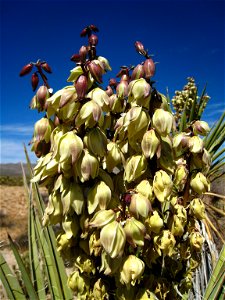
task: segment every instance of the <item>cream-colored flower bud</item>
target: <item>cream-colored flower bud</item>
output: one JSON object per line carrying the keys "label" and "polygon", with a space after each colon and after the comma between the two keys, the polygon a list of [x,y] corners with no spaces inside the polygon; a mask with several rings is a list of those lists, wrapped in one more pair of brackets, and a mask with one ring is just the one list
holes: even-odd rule
{"label": "cream-colored flower bud", "polygon": [[159,255],[162,255],[162,253],[165,255],[171,256],[172,255],[174,251],[174,247],[176,243],[176,241],[172,233],[168,230],[163,230],[161,234],[159,236],[155,236],[154,239],[154,244]]}
{"label": "cream-colored flower bud", "polygon": [[195,216],[197,219],[201,220],[205,218],[206,217],[205,212],[205,206],[202,200],[198,198],[196,198],[192,200],[189,205],[191,215]]}
{"label": "cream-colored flower bud", "polygon": [[163,202],[167,200],[170,195],[172,191],[173,185],[173,183],[170,177],[165,171],[161,170],[160,170],[156,172],[153,181],[153,190],[157,198],[160,202]]}
{"label": "cream-colored flower bud", "polygon": [[178,165],[175,171],[173,183],[177,190],[179,192],[183,191],[185,185],[187,180],[188,175],[188,171],[186,167],[187,166],[182,165]]}
{"label": "cream-colored flower bud", "polygon": [[129,210],[135,217],[139,219],[140,217],[147,218],[151,209],[151,204],[149,200],[141,194],[140,193],[136,193],[131,196],[131,201],[129,206]]}
{"label": "cream-colored flower bud", "polygon": [[147,163],[146,158],[142,155],[133,155],[127,160],[125,168],[124,176],[124,180],[128,182],[131,182],[135,180],[141,176],[146,171],[147,167]]}
{"label": "cream-colored flower bud", "polygon": [[140,78],[140,79],[133,80],[129,83],[128,90],[128,102],[131,103],[135,103],[143,106],[148,107],[149,102],[150,98],[150,94],[151,88],[149,82],[148,84],[144,78]]}
{"label": "cream-colored flower bud", "polygon": [[177,134],[173,137],[173,146],[176,156],[178,157],[184,153],[188,150],[189,141],[190,137],[188,134],[182,132]]}
{"label": "cream-colored flower bud", "polygon": [[109,109],[110,100],[109,97],[106,92],[102,89],[98,87],[92,90],[87,94],[87,98],[89,98],[96,102],[101,108],[104,112],[107,112]]}
{"label": "cream-colored flower bud", "polygon": [[96,124],[100,119],[102,115],[102,110],[99,104],[97,103],[93,100],[89,101],[82,106],[75,120],[75,123],[77,127],[78,127],[85,123],[85,126],[89,125],[89,127],[92,127],[96,125]]}
{"label": "cream-colored flower bud", "polygon": [[192,125],[193,131],[195,135],[199,135],[198,134],[203,136],[207,135],[210,130],[209,126],[207,122],[198,120],[199,121],[195,121]]}
{"label": "cream-colored flower bud", "polygon": [[113,221],[103,227],[100,233],[100,240],[102,245],[105,250],[110,256],[112,258],[114,258],[123,254],[124,248],[126,241],[126,235],[123,228],[120,223],[116,221]]}
{"label": "cream-colored flower bud", "polygon": [[198,232],[192,232],[189,237],[190,244],[191,248],[197,252],[200,252],[201,251],[204,240],[204,239],[200,233]]}
{"label": "cream-colored flower bud", "polygon": [[59,155],[60,161],[61,162],[70,161],[68,162],[72,162],[73,165],[76,162],[80,155],[83,149],[83,143],[80,137],[70,131],[66,133],[60,138],[58,146],[58,150],[57,155]]}
{"label": "cream-colored flower bud", "polygon": [[109,223],[116,219],[116,215],[114,211],[110,209],[111,210],[101,210],[95,213],[95,214],[91,220],[90,219],[89,226],[92,227],[100,227],[104,226]]}
{"label": "cream-colored flower bud", "polygon": [[109,142],[107,145],[107,149],[106,162],[106,167],[108,171],[108,172],[112,172],[113,169],[117,166],[122,163],[123,157],[123,155],[117,143],[113,142]]}
{"label": "cream-colored flower bud", "polygon": [[129,286],[130,284],[134,286],[136,283],[136,281],[140,281],[141,277],[144,272],[145,266],[144,262],[136,256],[134,255],[129,255],[124,261],[121,269],[120,276],[120,281],[121,283],[126,285]]}
{"label": "cream-colored flower bud", "polygon": [[44,141],[47,143],[51,142],[50,141],[51,132],[53,131],[54,127],[53,123],[50,119],[44,118],[42,118],[36,122],[34,126],[34,136],[33,141]]}
{"label": "cream-colored flower bud", "polygon": [[109,298],[109,294],[107,292],[107,288],[105,284],[102,279],[103,278],[99,278],[95,283],[93,289],[93,293],[94,299],[103,300],[108,300]]}
{"label": "cream-colored flower bud", "polygon": [[140,193],[149,200],[150,200],[151,203],[153,203],[155,196],[153,192],[153,188],[152,184],[149,180],[145,179],[141,181],[135,188],[135,190],[139,193]]}
{"label": "cream-colored flower bud", "polygon": [[157,136],[154,129],[151,129],[144,134],[144,135],[141,143],[142,151],[145,157],[148,158],[148,156],[151,160],[155,154],[156,154],[160,144],[160,140]]}
{"label": "cream-colored flower bud", "polygon": [[107,148],[107,138],[105,134],[100,128],[96,127],[92,129],[87,133],[87,146],[90,152],[94,154],[95,155],[102,157],[106,154]]}
{"label": "cream-colored flower bud", "polygon": [[146,231],[146,230],[145,226],[141,222],[137,220],[133,217],[127,219],[124,227],[124,230],[126,234],[126,238],[129,243],[134,247],[141,246],[141,247],[144,246],[144,238]]}
{"label": "cream-colored flower bud", "polygon": [[173,115],[169,112],[162,109],[156,109],[153,116],[152,121],[153,126],[160,135],[165,136],[166,136],[171,132],[173,125],[174,120],[173,119]]}
{"label": "cream-colored flower bud", "polygon": [[210,186],[209,182],[208,182],[206,177],[200,172],[196,173],[198,174],[192,175],[190,182],[190,185],[193,190],[197,193],[201,195],[202,194],[210,190]]}
{"label": "cream-colored flower bud", "polygon": [[103,64],[105,70],[111,71],[112,70],[110,65],[108,59],[104,58],[106,57],[98,56],[97,59],[99,61]]}
{"label": "cream-colored flower bud", "polygon": [[99,168],[99,162],[97,158],[86,149],[84,149],[82,154],[78,162],[75,166],[75,173],[77,173],[81,182],[83,182],[87,181],[91,178],[93,179],[98,176]]}
{"label": "cream-colored flower bud", "polygon": [[65,232],[67,239],[69,239],[76,236],[79,230],[79,226],[77,218],[74,215],[72,216],[67,215],[62,222],[62,227]]}
{"label": "cream-colored flower bud", "polygon": [[87,198],[88,213],[91,214],[95,211],[98,206],[100,210],[105,210],[107,207],[111,199],[111,191],[104,181],[101,181],[97,183],[89,190]]}
{"label": "cream-colored flower bud", "polygon": [[158,212],[159,211],[154,210],[152,216],[148,217],[145,221],[146,226],[148,233],[149,233],[153,232],[157,234],[160,232],[164,225],[163,219],[160,216]]}
{"label": "cream-colored flower bud", "polygon": [[197,154],[195,153],[201,153],[203,150],[203,141],[200,137],[196,136],[194,136],[190,138],[189,141],[189,148],[190,152]]}

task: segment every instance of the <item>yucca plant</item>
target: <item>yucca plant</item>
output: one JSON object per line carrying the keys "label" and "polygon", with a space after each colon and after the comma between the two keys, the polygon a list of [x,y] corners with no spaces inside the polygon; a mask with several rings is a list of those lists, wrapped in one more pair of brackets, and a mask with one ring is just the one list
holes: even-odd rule
{"label": "yucca plant", "polygon": [[[201,263],[204,244],[204,230],[210,223],[205,211],[204,196],[210,189],[210,177],[216,174],[222,164],[220,147],[224,140],[224,119],[220,120],[218,125],[211,132],[207,123],[200,119],[209,99],[204,89],[200,97],[193,78],[188,78],[188,82],[183,91],[178,91],[172,101],[157,90],[152,79],[155,73],[155,63],[141,42],[135,42],[135,49],[142,57],[143,61],[135,67],[122,66],[116,78],[110,79],[109,84],[105,89],[101,87],[103,74],[112,69],[107,59],[97,54],[96,48],[98,41],[96,26],[90,25],[81,32],[82,37],[88,37],[88,44],[81,47],[78,54],[74,54],[71,59],[77,65],[72,70],[67,81],[72,83],[53,94],[44,72],[52,72],[47,63],[39,60],[34,64],[27,65],[21,70],[20,76],[28,74],[35,67],[36,71],[32,76],[32,88],[36,91],[41,76],[44,83],[38,89],[31,102],[31,107],[46,115],[36,122],[32,142],[32,149],[39,158],[32,177],[35,190],[38,194],[37,184],[48,187],[49,199],[46,209],[41,201],[37,201],[37,212],[42,219],[43,229],[35,214],[37,237],[42,230],[49,236],[49,226],[59,224],[61,229],[56,238],[57,249],[63,258],[73,264],[75,270],[69,275],[68,285],[79,299],[187,299],[196,271]],[[57,294],[63,286],[58,278],[57,284]],[[43,250],[44,265],[49,263],[46,257],[47,252]],[[52,265],[54,274],[59,270]],[[46,243],[40,238],[40,246]],[[216,162],[211,165],[211,158]],[[49,279],[51,271],[47,271]],[[52,231],[51,240],[54,236]]]}

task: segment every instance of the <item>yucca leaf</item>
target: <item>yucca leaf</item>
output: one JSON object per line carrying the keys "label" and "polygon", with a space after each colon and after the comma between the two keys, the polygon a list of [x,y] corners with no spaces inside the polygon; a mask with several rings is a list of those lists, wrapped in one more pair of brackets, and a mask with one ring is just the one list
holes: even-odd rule
{"label": "yucca leaf", "polygon": [[225,282],[225,245],[224,245],[221,251],[219,258],[208,283],[203,299],[205,300],[218,299],[225,299],[223,298],[218,298],[225,292],[222,290]]}
{"label": "yucca leaf", "polygon": [[205,84],[204,88],[201,94],[198,105],[197,119],[199,119],[200,120],[203,113],[205,106],[206,108],[207,103],[209,100],[209,98],[206,98],[204,97],[206,92],[207,84]]}
{"label": "yucca leaf", "polygon": [[197,91],[193,102],[192,103],[190,113],[189,122],[191,122],[197,119],[197,113],[196,115],[197,107]]}
{"label": "yucca leaf", "polygon": [[179,131],[181,132],[185,130],[186,128],[187,119],[186,112],[186,104],[185,106],[180,120],[179,127]]}
{"label": "yucca leaf", "polygon": [[[216,123],[214,124],[209,133],[204,139],[204,144],[206,149],[209,150],[209,149],[216,140],[216,137],[221,134],[224,136],[225,136],[225,132],[221,130],[221,125],[223,129],[223,124],[222,124],[224,120],[225,114],[225,112],[224,112]],[[211,154],[214,155],[214,153]]]}
{"label": "yucca leaf", "polygon": [[38,297],[36,292],[33,286],[32,282],[24,264],[24,263],[19,253],[15,244],[9,234],[8,233],[9,243],[10,241],[10,246],[13,252],[17,262],[24,284],[26,288],[27,293],[30,299],[34,300],[36,299],[38,300]]}
{"label": "yucca leaf", "polygon": [[212,157],[212,162],[213,162],[222,155],[225,151],[225,147],[219,151],[216,152]]}
{"label": "yucca leaf", "polygon": [[10,268],[4,258],[2,254],[0,252],[0,278],[1,280],[8,297],[8,299],[17,299],[26,300],[26,296],[25,296],[23,291],[16,277],[12,272]]}

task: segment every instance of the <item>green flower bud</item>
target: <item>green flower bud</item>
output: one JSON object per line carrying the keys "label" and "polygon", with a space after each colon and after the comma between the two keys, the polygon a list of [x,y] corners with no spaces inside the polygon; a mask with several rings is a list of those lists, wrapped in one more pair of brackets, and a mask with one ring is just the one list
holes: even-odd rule
{"label": "green flower bud", "polygon": [[58,235],[56,239],[57,243],[57,251],[60,252],[64,250],[68,250],[72,245],[73,241],[73,239],[68,239],[66,234],[65,233],[62,233],[58,234]]}
{"label": "green flower bud", "polygon": [[210,130],[209,126],[207,122],[198,120],[199,121],[195,121],[192,125],[193,131],[195,135],[196,135],[200,134],[198,135],[206,136]]}
{"label": "green flower bud", "polygon": [[105,134],[100,128],[96,127],[92,129],[87,133],[87,146],[90,152],[94,154],[95,155],[102,157],[106,154],[107,148],[107,138]]}
{"label": "green flower bud", "polygon": [[184,227],[185,223],[181,221],[183,220],[181,219],[176,215],[173,215],[171,219],[169,219],[170,223],[169,221],[169,228],[171,232],[174,236],[182,236],[184,232]]}
{"label": "green flower bud", "polygon": [[101,278],[99,278],[95,283],[93,289],[93,293],[94,299],[103,300],[108,300],[109,298],[109,294],[107,292],[107,288],[105,284]]}
{"label": "green flower bud", "polygon": [[200,233],[198,232],[192,232],[189,237],[189,240],[191,248],[197,252],[200,252],[201,251],[204,240],[204,239]]}
{"label": "green flower bud", "polygon": [[76,271],[69,275],[67,282],[68,286],[76,293],[77,297],[77,298],[82,300],[87,299],[87,295],[89,294],[90,285],[90,281],[88,277],[85,276],[78,271]]}
{"label": "green flower bud", "polygon": [[159,236],[155,236],[154,239],[154,244],[159,255],[166,255],[170,256],[172,255],[174,251],[174,247],[176,243],[176,241],[172,233],[168,230],[163,230],[161,234]]}
{"label": "green flower bud", "polygon": [[128,182],[131,182],[135,180],[141,176],[142,175],[143,175],[147,168],[147,163],[146,158],[142,155],[133,155],[127,160],[125,168],[124,176],[124,180]]}
{"label": "green flower bud", "polygon": [[153,213],[153,215],[149,217],[145,220],[146,227],[149,234],[152,232],[156,233],[157,235],[160,232],[164,225],[163,219],[160,216],[158,212],[159,211],[154,210]]}
{"label": "green flower bud", "polygon": [[126,257],[123,263],[120,274],[120,282],[128,286],[131,284],[131,285],[135,286],[137,280],[139,282],[144,271],[145,267],[145,265],[143,261],[136,256],[134,255],[128,255],[130,256]]}
{"label": "green flower bud", "polygon": [[130,219],[127,219],[124,227],[124,230],[126,234],[126,238],[129,243],[134,247],[140,246],[143,247],[144,245],[144,237],[146,232],[146,228],[145,227],[142,223],[135,219],[136,218],[131,217]]}
{"label": "green flower bud", "polygon": [[79,269],[80,273],[86,273],[87,275],[91,275],[92,272],[93,276],[96,272],[95,266],[93,260],[90,259],[90,256],[89,256],[85,254],[81,254],[77,256],[75,261],[74,266]]}
{"label": "green flower bud", "polygon": [[197,136],[192,136],[194,137],[189,138],[189,148],[190,152],[197,154],[195,153],[201,153],[203,150],[203,142],[201,138]]}
{"label": "green flower bud", "polygon": [[153,191],[153,187],[149,180],[145,179],[146,180],[142,180],[137,186],[136,184],[135,190],[139,193],[143,195],[145,197],[152,203],[155,197]]}
{"label": "green flower bud", "polygon": [[141,194],[140,193],[136,193],[131,196],[131,201],[129,206],[129,210],[135,217],[139,219],[140,217],[147,218],[151,209],[151,204],[149,200]]}
{"label": "green flower bud", "polygon": [[107,149],[106,162],[106,167],[108,171],[108,172],[112,172],[113,169],[120,164],[121,164],[124,158],[123,159],[123,155],[120,149],[117,144],[118,143],[113,142],[109,142],[107,145]]}
{"label": "green flower bud", "polygon": [[153,126],[160,135],[165,136],[166,136],[171,132],[173,125],[174,120],[173,119],[173,115],[169,112],[162,109],[156,109],[153,116],[152,121]]}
{"label": "green flower bud", "polygon": [[174,178],[173,182],[178,192],[184,191],[183,190],[187,180],[188,175],[188,171],[186,167],[183,165],[178,165],[175,171]]}
{"label": "green flower bud", "polygon": [[205,193],[205,192],[209,191],[210,187],[210,185],[205,176],[200,172],[196,173],[198,174],[193,174],[190,181],[190,185],[191,187],[196,193],[201,194]]}
{"label": "green flower bud", "polygon": [[153,189],[155,194],[157,198],[160,202],[165,202],[170,195],[172,191],[173,183],[170,177],[165,171],[161,170],[156,172],[153,181]]}
{"label": "green flower bud", "polygon": [[100,256],[101,252],[102,252],[102,248],[100,239],[100,235],[99,231],[95,230],[90,236],[89,241],[89,247],[90,255],[94,255],[95,257]]}
{"label": "green flower bud", "polygon": [[197,219],[201,220],[205,218],[206,217],[205,212],[205,206],[201,199],[197,198],[196,198],[192,200],[189,205],[191,215],[195,216]]}
{"label": "green flower bud", "polygon": [[57,155],[59,155],[60,159],[60,162],[64,162],[67,161],[72,162],[73,165],[78,159],[83,149],[83,143],[80,137],[79,137],[75,134],[72,132],[67,132],[61,137],[59,141]]}
{"label": "green flower bud", "polygon": [[71,239],[72,237],[76,237],[77,234],[79,230],[79,227],[77,218],[74,216],[76,215],[70,216],[67,215],[62,222],[62,227],[65,232],[67,239]]}
{"label": "green flower bud", "polygon": [[157,136],[154,129],[151,129],[145,133],[142,140],[141,145],[142,151],[145,157],[148,158],[148,156],[151,160],[155,154],[156,154],[159,149],[160,144],[160,140]]}
{"label": "green flower bud", "polygon": [[103,227],[100,233],[100,240],[102,245],[105,250],[110,256],[112,258],[114,258],[123,254],[125,244],[126,240],[126,235],[123,228],[122,228],[121,224],[116,221],[113,221]]}
{"label": "green flower bud", "polygon": [[87,198],[88,212],[90,214],[91,214],[95,211],[98,206],[100,210],[105,210],[107,207],[111,199],[111,191],[104,181],[101,181],[97,183],[89,190]]}
{"label": "green flower bud", "polygon": [[92,227],[102,227],[111,222],[114,221],[116,216],[114,211],[110,209],[111,210],[101,210],[95,213],[95,214],[91,220],[90,219],[89,226]]}

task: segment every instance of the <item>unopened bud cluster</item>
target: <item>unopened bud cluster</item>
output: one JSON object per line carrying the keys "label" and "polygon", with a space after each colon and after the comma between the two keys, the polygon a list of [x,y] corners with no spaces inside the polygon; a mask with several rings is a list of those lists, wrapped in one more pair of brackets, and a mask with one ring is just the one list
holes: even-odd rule
{"label": "unopened bud cluster", "polygon": [[[45,108],[46,116],[36,123],[33,140],[33,149],[39,158],[34,173],[33,181],[48,188],[49,201],[44,214],[43,225],[60,224],[61,229],[57,237],[58,252],[74,264],[74,272],[68,277],[68,285],[76,294],[78,299],[157,299],[180,299],[177,291],[184,293],[189,290],[192,276],[198,264],[202,245],[204,241],[196,226],[197,221],[205,218],[205,208],[201,196],[210,189],[207,174],[210,164],[210,157],[205,149],[201,136],[206,135],[209,129],[207,123],[200,121],[192,122],[189,132],[178,132],[174,115],[171,111],[166,97],[153,87],[152,77],[155,71],[155,66],[141,42],[135,42],[136,50],[146,59],[135,68],[123,66],[117,76],[121,80],[111,79],[105,91],[100,85],[104,72],[111,70],[108,60],[96,54],[97,37],[93,32],[99,31],[92,25],[83,30],[81,36],[88,36],[89,45],[80,47],[79,54],[74,55],[72,59],[77,65],[71,71],[68,81],[73,83],[55,92],[51,97],[44,89],[37,92],[36,101]],[[174,106],[179,113],[187,101],[193,101],[193,96],[196,92],[196,86],[191,78],[184,92],[177,94],[173,100]]]}

